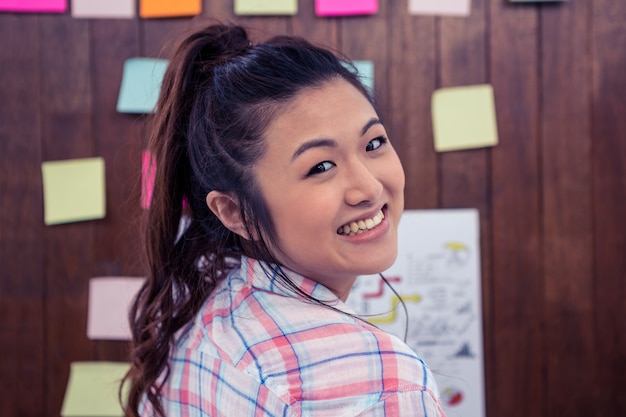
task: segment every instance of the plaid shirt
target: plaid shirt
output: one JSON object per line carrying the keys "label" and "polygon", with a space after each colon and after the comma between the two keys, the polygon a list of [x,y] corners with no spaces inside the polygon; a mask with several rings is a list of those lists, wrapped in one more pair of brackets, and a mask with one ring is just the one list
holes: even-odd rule
{"label": "plaid shirt", "polygon": [[[331,292],[320,284],[291,272],[285,271],[303,291],[332,305],[338,311],[306,301],[285,288],[275,276],[268,277],[258,261],[243,256],[240,266],[218,285],[193,322],[179,337],[171,355],[170,375],[163,389],[162,403],[168,417],[313,416],[359,416],[363,417],[394,416],[444,416],[433,377],[423,361],[405,344],[395,337],[344,313],[353,312]],[[147,406],[143,415],[152,415]]]}

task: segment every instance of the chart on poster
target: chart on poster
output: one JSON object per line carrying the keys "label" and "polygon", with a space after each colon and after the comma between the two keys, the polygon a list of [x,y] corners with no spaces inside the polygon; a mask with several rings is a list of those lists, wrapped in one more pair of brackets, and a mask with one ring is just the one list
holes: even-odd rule
{"label": "chart on poster", "polygon": [[[398,235],[398,257],[393,266],[383,273],[396,291],[397,295],[377,276],[365,276],[358,279],[348,300],[356,312],[377,326],[402,338],[406,337],[407,342],[426,362],[433,372],[439,388],[443,407],[449,417],[485,417],[483,352],[479,222],[478,211],[473,209],[447,209],[443,210],[406,210],[401,220]],[[400,304],[400,299],[405,303],[408,318]]]}

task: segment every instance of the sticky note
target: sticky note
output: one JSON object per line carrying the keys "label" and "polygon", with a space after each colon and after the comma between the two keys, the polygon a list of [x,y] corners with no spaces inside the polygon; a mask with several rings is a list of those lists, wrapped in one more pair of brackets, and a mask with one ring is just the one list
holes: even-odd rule
{"label": "sticky note", "polygon": [[421,15],[467,16],[470,14],[471,4],[471,0],[409,0],[409,13]]}
{"label": "sticky note", "polygon": [[470,86],[445,88],[434,91],[432,98],[432,113],[435,150],[439,152],[493,146],[498,142],[496,115],[492,85],[474,85]]}
{"label": "sticky note", "polygon": [[117,105],[117,111],[121,113],[150,113],[154,111],[158,100],[164,75],[168,65],[168,60],[149,58],[130,58],[125,61],[123,71],[123,75]]}
{"label": "sticky note", "polygon": [[131,332],[128,321],[128,314],[133,301],[145,279],[134,277],[99,277],[90,279],[89,288],[89,299],[87,321],[87,335],[90,340],[131,340]]}
{"label": "sticky note", "polygon": [[140,0],[139,13],[142,18],[163,18],[168,17],[191,16],[200,15],[202,8],[202,0]]}
{"label": "sticky note", "polygon": [[141,195],[141,207],[145,209],[149,209],[150,205],[156,172],[156,162],[149,151],[144,151],[142,154],[142,164]]}
{"label": "sticky note", "polygon": [[352,62],[355,67],[360,80],[365,87],[371,92],[375,91],[374,90],[374,64],[372,61],[364,60],[354,60]]}
{"label": "sticky note", "polygon": [[60,13],[67,11],[67,0],[0,0],[0,11],[27,12],[37,13],[37,12]]}
{"label": "sticky note", "polygon": [[[109,417],[123,417],[123,411],[118,400],[118,392],[121,381],[129,368],[129,364],[118,362],[75,362],[70,365],[70,374],[61,411],[62,417],[84,417],[88,416]],[[127,390],[121,397],[126,398]]]}
{"label": "sticky note", "polygon": [[44,199],[44,224],[49,225],[103,218],[105,214],[105,166],[103,157],[42,162],[42,168]]}
{"label": "sticky note", "polygon": [[234,0],[234,11],[236,15],[296,15],[298,8],[298,0]]}
{"label": "sticky note", "polygon": [[330,16],[353,15],[363,15],[376,14],[378,11],[378,0],[316,0],[315,5],[315,11],[318,16]]}
{"label": "sticky note", "polygon": [[71,15],[75,18],[133,18],[135,15],[135,0],[71,0]]}

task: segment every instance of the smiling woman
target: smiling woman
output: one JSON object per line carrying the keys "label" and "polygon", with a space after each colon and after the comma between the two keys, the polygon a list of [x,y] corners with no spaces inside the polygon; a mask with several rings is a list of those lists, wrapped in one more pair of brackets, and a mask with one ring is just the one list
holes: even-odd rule
{"label": "smiling woman", "polygon": [[[322,284],[344,301],[357,276],[381,272],[391,266],[397,255],[397,227],[403,208],[404,174],[399,160],[376,113],[369,100],[349,82],[338,77],[315,88],[305,89],[290,101],[288,109],[276,115],[265,132],[267,142],[264,154],[255,165],[254,174],[272,218],[279,219],[275,224],[277,239],[276,257],[280,264]],[[344,234],[344,228],[349,228],[351,232]]]}
{"label": "smiling woman", "polygon": [[[405,343],[356,317],[344,302],[358,275],[382,272],[394,262],[397,251],[397,227],[403,208],[404,175],[400,161],[363,85],[334,54],[295,37],[277,37],[253,46],[242,27],[213,25],[186,37],[170,62],[154,119],[150,145],[158,167],[146,228],[146,251],[150,272],[131,312],[134,344],[132,367],[126,378],[130,385],[127,416],[443,416],[435,382],[422,360]],[[179,236],[179,225],[183,215],[190,219]]]}

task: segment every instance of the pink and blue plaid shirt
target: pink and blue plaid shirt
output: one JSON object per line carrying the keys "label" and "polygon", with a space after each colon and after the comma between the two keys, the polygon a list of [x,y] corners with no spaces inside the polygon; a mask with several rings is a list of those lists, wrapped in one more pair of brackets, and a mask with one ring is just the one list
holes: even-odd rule
{"label": "pink and blue plaid shirt", "polygon": [[[348,314],[353,312],[330,291],[318,283],[293,273],[285,271],[302,290],[316,298],[332,304],[338,311],[309,302],[285,288],[276,277],[266,274],[258,261],[243,256],[240,266],[218,285],[193,322],[179,337],[171,355],[170,375],[163,389],[162,403],[168,417],[317,416],[339,417],[418,416],[429,417],[444,416],[433,377],[423,361],[402,341]],[[143,415],[151,415],[149,407],[145,407]]]}

